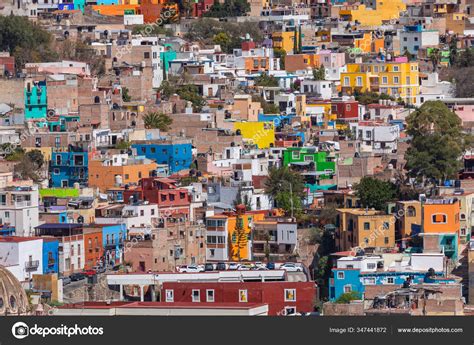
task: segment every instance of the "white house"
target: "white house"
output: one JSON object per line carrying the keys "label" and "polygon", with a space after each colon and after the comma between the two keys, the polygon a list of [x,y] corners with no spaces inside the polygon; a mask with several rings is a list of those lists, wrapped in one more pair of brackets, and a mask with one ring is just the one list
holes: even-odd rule
{"label": "white house", "polygon": [[39,197],[38,186],[34,185],[35,186],[17,187],[7,187],[0,189],[0,224],[11,227],[14,227],[16,235],[21,236],[30,236],[34,233],[34,228],[39,225]]}
{"label": "white house", "polygon": [[43,264],[43,241],[41,238],[31,237],[7,236],[0,236],[0,265],[4,266],[12,272],[20,282],[29,282],[31,279],[33,274],[42,274]]}

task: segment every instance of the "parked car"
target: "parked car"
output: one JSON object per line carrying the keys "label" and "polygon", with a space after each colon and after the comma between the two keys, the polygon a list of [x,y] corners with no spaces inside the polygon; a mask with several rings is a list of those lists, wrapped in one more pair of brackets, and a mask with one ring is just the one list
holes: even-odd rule
{"label": "parked car", "polygon": [[80,273],[74,273],[69,276],[69,277],[71,280],[72,281],[78,281],[82,280],[86,278],[86,275],[82,272]]}
{"label": "parked car", "polygon": [[183,273],[187,272],[187,265],[182,265],[178,267],[177,270],[179,273]]}
{"label": "parked car", "polygon": [[206,263],[204,267],[204,270],[207,271],[213,271],[214,269],[214,265],[211,263]]}
{"label": "parked car", "polygon": [[266,268],[270,270],[275,270],[275,263],[271,262],[269,262],[266,264]]}
{"label": "parked car", "polygon": [[252,269],[252,265],[248,263],[243,263],[245,264],[241,264],[238,268],[239,271],[245,271],[250,270]]}
{"label": "parked car", "polygon": [[63,277],[61,278],[62,280],[63,286],[70,284],[72,280],[71,279],[70,277]]}
{"label": "parked car", "polygon": [[188,273],[194,273],[203,272],[204,270],[205,269],[197,265],[188,265],[186,271]]}
{"label": "parked car", "polygon": [[101,274],[106,272],[106,268],[102,266],[95,266],[94,265],[93,270],[97,272],[95,273]]}
{"label": "parked car", "polygon": [[84,270],[83,273],[84,273],[86,277],[91,277],[97,275],[97,272],[95,270],[91,269],[87,270]]}
{"label": "parked car", "polygon": [[228,269],[231,270],[238,270],[238,269],[240,265],[238,263],[232,262],[233,263],[229,263],[229,265]]}
{"label": "parked car", "polygon": [[224,271],[228,268],[227,267],[226,263],[222,262],[218,262],[216,266],[216,270],[219,271]]}
{"label": "parked car", "polygon": [[301,266],[297,266],[296,264],[292,263],[286,263],[282,265],[281,264],[280,269],[285,270],[288,272],[301,272],[303,271]]}

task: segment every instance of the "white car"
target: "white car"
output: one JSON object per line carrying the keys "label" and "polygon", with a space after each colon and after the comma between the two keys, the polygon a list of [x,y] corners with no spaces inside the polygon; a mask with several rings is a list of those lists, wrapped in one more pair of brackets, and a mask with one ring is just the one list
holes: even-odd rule
{"label": "white car", "polygon": [[183,265],[185,266],[180,266],[178,270],[181,273],[196,273],[203,272],[204,270],[203,268],[195,265],[189,265],[187,266]]}
{"label": "white car", "polygon": [[286,263],[282,265],[281,264],[280,269],[285,270],[288,272],[301,272],[303,271],[302,267],[297,265],[293,263]]}
{"label": "white car", "polygon": [[228,268],[228,270],[238,270],[238,269],[240,265],[238,263],[232,262],[233,263],[229,263]]}
{"label": "white car", "polygon": [[241,271],[247,271],[252,269],[252,265],[248,264],[241,264],[240,266],[239,264],[238,270]]}

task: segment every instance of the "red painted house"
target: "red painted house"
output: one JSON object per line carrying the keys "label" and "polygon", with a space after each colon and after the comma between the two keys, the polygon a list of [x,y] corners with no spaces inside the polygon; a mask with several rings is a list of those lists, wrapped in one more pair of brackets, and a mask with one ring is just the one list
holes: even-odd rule
{"label": "red painted house", "polygon": [[207,12],[208,12],[213,5],[214,4],[214,0],[199,0],[195,2],[193,8],[193,17],[201,17]]}
{"label": "red painted house", "polygon": [[124,190],[124,200],[128,201],[133,196],[137,200],[146,201],[158,204],[159,211],[168,216],[179,215],[189,215],[190,209],[191,199],[186,188],[180,188],[176,186],[176,181],[172,179],[156,177],[142,178],[137,187]]}
{"label": "red painted house", "polygon": [[333,101],[331,104],[331,110],[332,114],[336,114],[337,115],[337,119],[344,120],[357,120],[358,118],[359,113],[358,108],[359,104],[357,101],[353,100],[349,100],[345,101]]}
{"label": "red painted house", "polygon": [[310,312],[314,311],[314,305],[317,295],[317,290],[314,282],[300,282],[275,281],[271,282],[165,282],[163,283],[161,293],[161,302],[175,303],[176,302],[198,302],[216,303],[217,307],[220,303],[261,303],[268,304],[269,310],[268,315],[276,316],[295,313]]}

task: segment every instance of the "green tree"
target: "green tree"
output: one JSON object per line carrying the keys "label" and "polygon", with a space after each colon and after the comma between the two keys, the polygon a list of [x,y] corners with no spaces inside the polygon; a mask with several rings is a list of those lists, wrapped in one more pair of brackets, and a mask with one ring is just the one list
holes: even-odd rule
{"label": "green tree", "polygon": [[286,54],[287,54],[285,50],[280,48],[274,48],[273,51],[274,57],[280,59],[280,69],[284,70],[285,68],[285,64]]}
{"label": "green tree", "polygon": [[122,98],[123,102],[130,102],[131,100],[131,96],[129,94],[129,89],[126,87],[122,87]]}
{"label": "green tree", "polygon": [[297,27],[295,24],[294,30],[293,47],[293,54],[298,54],[298,32]]}
{"label": "green tree", "polygon": [[407,134],[411,136],[411,144],[405,155],[406,162],[406,167],[411,177],[415,177],[419,182],[423,181],[424,185],[432,184],[439,180],[443,181],[450,178],[455,178],[461,166],[460,157],[467,147],[470,147],[472,142],[472,136],[463,133],[459,117],[453,112],[441,101],[427,101],[418,109],[406,118],[407,124]]}
{"label": "green tree", "polygon": [[125,140],[121,140],[117,142],[115,146],[115,149],[124,150],[128,150],[131,146],[131,142]]}
{"label": "green tree", "polygon": [[458,40],[457,36],[452,36],[450,41],[449,44],[449,62],[450,66],[454,66],[457,64],[458,52],[457,43],[458,45]]}
{"label": "green tree", "polygon": [[356,100],[360,103],[366,105],[371,104],[375,104],[379,102],[379,100],[389,100],[394,101],[395,99],[391,96],[384,93],[380,93],[370,91],[366,91],[362,93],[356,91],[354,94]]}
{"label": "green tree", "polygon": [[287,167],[282,167],[278,168],[274,168],[270,169],[268,177],[265,183],[265,192],[273,198],[278,207],[282,208],[288,216],[292,213],[296,216],[299,214],[302,208],[302,203],[301,201],[304,195],[304,184],[301,175],[291,170]]}
{"label": "green tree", "polygon": [[38,169],[41,169],[44,165],[45,162],[43,154],[40,150],[33,149],[35,150],[28,151],[26,154],[27,158],[33,162]]}
{"label": "green tree", "polygon": [[143,119],[144,121],[145,128],[152,129],[158,129],[162,131],[168,131],[173,121],[172,118],[165,114],[156,112],[150,112],[145,115]]}
{"label": "green tree", "polygon": [[364,176],[360,181],[354,188],[357,196],[360,200],[363,207],[373,208],[377,210],[383,210],[386,205],[388,201],[392,200],[396,195],[396,190],[395,185],[387,181],[383,181],[369,176]]}
{"label": "green tree", "polygon": [[318,81],[319,80],[325,80],[325,67],[322,65],[321,65],[317,68],[313,68],[313,79]]}
{"label": "green tree", "polygon": [[245,0],[225,0],[223,4],[216,0],[209,10],[203,15],[206,17],[223,18],[232,17],[245,16],[250,10],[250,4]]}
{"label": "green tree", "polygon": [[54,37],[51,34],[27,19],[27,17],[9,15],[11,16],[0,16],[0,51],[8,51],[15,59],[16,67],[19,71],[24,67],[25,63],[36,62],[55,61],[59,58],[52,45]]}
{"label": "green tree", "polygon": [[302,207],[301,197],[300,197],[289,192],[279,192],[275,198],[275,200],[277,207],[282,209],[285,211],[285,215],[288,216],[298,217],[301,213]]}
{"label": "green tree", "polygon": [[337,300],[336,299],[335,303],[340,304],[348,304],[352,301],[361,299],[361,295],[359,292],[355,291],[351,291],[351,292],[341,294]]}
{"label": "green tree", "polygon": [[216,35],[215,35],[213,39],[213,43],[216,44],[220,45],[221,48],[223,52],[230,53],[232,52],[232,41],[228,35],[224,32],[221,32]]}
{"label": "green tree", "polygon": [[438,66],[441,60],[442,54],[441,56],[441,52],[439,48],[434,48],[430,51],[429,56],[429,58],[432,64],[433,68],[433,72],[436,72],[438,68]]}
{"label": "green tree", "polygon": [[255,84],[256,86],[271,87],[278,87],[279,85],[278,81],[274,76],[270,76],[266,73],[263,73],[255,79]]}
{"label": "green tree", "polygon": [[199,112],[203,109],[201,108],[207,103],[204,99],[199,93],[198,87],[192,84],[187,84],[179,86],[176,92],[180,97],[180,98],[188,101],[192,103],[194,111]]}

